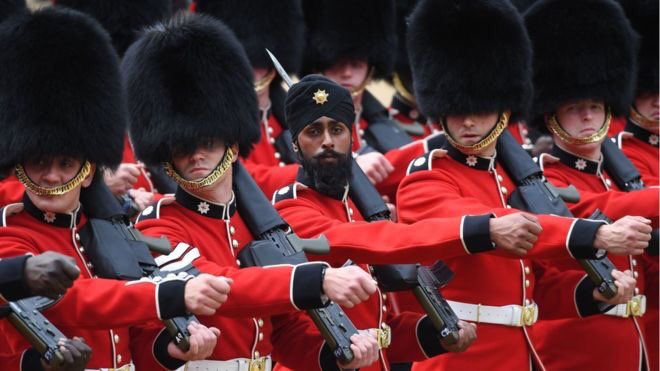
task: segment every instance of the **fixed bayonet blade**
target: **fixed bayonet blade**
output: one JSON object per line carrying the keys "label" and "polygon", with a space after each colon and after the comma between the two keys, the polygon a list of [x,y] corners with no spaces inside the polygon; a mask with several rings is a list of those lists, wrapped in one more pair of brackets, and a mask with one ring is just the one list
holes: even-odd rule
{"label": "fixed bayonet blade", "polygon": [[266,50],[266,51],[271,59],[277,72],[282,78],[289,88],[293,85],[293,82],[288,74],[284,69],[275,56],[267,49]]}

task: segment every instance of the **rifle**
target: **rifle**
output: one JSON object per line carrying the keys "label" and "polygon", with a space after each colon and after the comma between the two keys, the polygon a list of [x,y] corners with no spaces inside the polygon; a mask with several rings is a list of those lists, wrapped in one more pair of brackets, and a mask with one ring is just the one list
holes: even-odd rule
{"label": "rifle", "polygon": [[[539,167],[514,139],[510,132],[505,130],[499,137],[496,145],[497,155],[506,172],[510,175],[517,187],[508,200],[509,204],[516,209],[525,210],[537,214],[552,214],[573,217],[557,189],[548,183]],[[611,273],[615,267],[604,251],[600,251],[597,259],[578,259],[579,263],[586,272],[601,294],[607,298],[613,298],[618,291]]]}
{"label": "rifle", "polygon": [[364,135],[365,139],[373,148],[382,153],[401,147],[412,142],[411,137],[401,129],[397,125],[394,121],[389,118],[387,110],[372,94],[365,90],[363,93],[362,101],[363,111],[362,115],[369,122]]}
{"label": "rifle", "polygon": [[30,342],[35,350],[40,353],[43,359],[51,366],[59,366],[63,364],[65,360],[59,349],[58,343],[61,338],[68,338],[48,320],[40,311],[45,310],[55,302],[45,297],[37,296],[23,299],[7,303],[10,310],[6,314],[9,321],[16,329],[23,336]]}
{"label": "rifle", "polygon": [[[85,244],[89,259],[93,265],[96,273],[99,277],[121,280],[137,280],[143,277],[162,279],[168,275],[180,273],[195,275],[200,273],[191,265],[175,272],[160,270],[150,252],[152,250],[162,253],[169,253],[171,248],[167,240],[148,237],[144,236],[131,225],[116,199],[105,184],[99,171],[95,176],[91,185],[83,190],[80,197],[88,218],[88,226],[81,231],[81,238]],[[194,316],[191,315],[164,320],[166,328],[177,346],[184,352],[188,351],[190,346],[189,340],[190,334],[187,328],[191,321],[198,322]]]}
{"label": "rifle", "polygon": [[[447,284],[453,277],[453,272],[442,262],[438,261],[431,268],[413,264],[377,265],[371,266],[372,274],[376,277],[380,287],[386,292],[412,290],[417,299],[433,323],[440,337],[450,344],[456,343],[459,338],[458,318],[440,292],[439,288]],[[364,218],[370,222],[382,220],[390,220],[390,212],[383,200],[355,161],[352,161],[352,174],[349,186],[349,195]]]}
{"label": "rifle", "polygon": [[[279,215],[240,162],[235,162],[233,170],[233,188],[235,192],[239,213],[252,233],[257,239],[244,247],[238,256],[242,266],[265,266],[279,264],[291,264],[295,265],[307,262],[305,251],[316,254],[327,254],[329,250],[328,242],[323,236],[317,239],[301,239],[292,232],[289,226]],[[306,310],[335,356],[342,363],[350,363],[353,358],[350,337],[358,331],[348,317],[336,303],[330,303],[326,308]]]}

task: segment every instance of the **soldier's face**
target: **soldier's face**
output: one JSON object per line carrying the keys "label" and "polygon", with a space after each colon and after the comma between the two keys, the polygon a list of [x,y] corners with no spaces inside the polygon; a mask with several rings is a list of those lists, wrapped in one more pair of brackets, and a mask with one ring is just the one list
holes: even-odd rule
{"label": "soldier's face", "polygon": [[[643,116],[649,119],[656,120],[656,121],[660,120],[660,112],[659,108],[660,104],[660,94],[647,93],[649,94],[643,94],[637,97],[634,102],[636,110]],[[660,128],[660,125],[657,125],[653,131],[657,134]]]}
{"label": "soldier's face", "polygon": [[202,179],[211,173],[219,163],[228,147],[219,139],[208,138],[203,140],[192,153],[182,153],[175,150],[172,157],[172,164],[175,168],[181,177],[187,180],[194,181]]}
{"label": "soldier's face", "polygon": [[345,59],[331,66],[327,69],[323,71],[323,75],[349,90],[351,90],[361,85],[367,77],[369,67],[366,60],[356,59]]}
{"label": "soldier's face", "polygon": [[338,156],[344,156],[349,155],[351,146],[351,135],[347,125],[325,116],[323,116],[303,129],[298,136],[297,145],[293,146],[299,149],[303,157],[316,160],[321,165],[333,165],[338,163]]}
{"label": "soldier's face", "polygon": [[470,146],[476,144],[490,132],[496,124],[499,117],[499,113],[487,113],[485,114],[455,115],[450,115],[446,117],[446,125],[450,135],[461,145]]}
{"label": "soldier's face", "polygon": [[[79,159],[68,156],[53,156],[44,159],[31,161],[26,162],[23,166],[26,174],[33,182],[42,187],[51,188],[62,185],[73,179],[78,173],[82,167],[83,161]],[[69,213],[74,211],[78,207],[81,188],[89,186],[93,177],[94,171],[92,171],[80,185],[63,195],[55,196],[40,196],[35,194],[28,190],[26,191],[28,196],[35,206],[41,210],[58,213]]]}
{"label": "soldier's face", "polygon": [[[574,138],[584,138],[596,133],[603,126],[606,115],[606,109],[605,105],[602,101],[589,99],[585,99],[569,102],[562,105],[556,110],[556,119],[561,126],[568,134]],[[589,146],[598,147],[601,142],[586,144],[580,146]],[[571,147],[576,146],[563,143],[563,145]],[[566,148],[570,151],[572,148]]]}

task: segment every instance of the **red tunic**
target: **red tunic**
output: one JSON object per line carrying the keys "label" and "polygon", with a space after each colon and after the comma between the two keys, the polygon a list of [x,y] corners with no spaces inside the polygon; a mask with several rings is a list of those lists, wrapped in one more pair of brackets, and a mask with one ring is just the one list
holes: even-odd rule
{"label": "red tunic", "polygon": [[[533,300],[538,304],[540,318],[556,318],[573,317],[595,313],[591,290],[593,286],[584,273],[561,275],[555,270],[538,264],[529,259],[510,259],[484,254],[453,258],[445,261],[457,276],[443,290],[444,296],[451,300],[467,303],[494,306],[515,305],[527,305]],[[399,221],[410,223],[434,217],[445,217],[488,212],[501,216],[517,211],[507,206],[507,198],[515,187],[509,176],[499,168],[495,160],[463,155],[450,146],[447,156],[440,151],[436,151],[419,158],[411,165],[411,174],[402,181],[398,194]],[[470,369],[504,369],[517,370],[530,369],[532,357],[538,360],[532,338],[535,326],[517,327],[480,323],[478,327],[478,340],[463,354],[450,354],[414,365],[413,370]],[[536,245],[530,252],[530,257],[544,255],[534,251],[542,244],[547,244],[546,251],[570,251],[573,255],[577,254],[577,245],[582,245],[583,250],[592,244],[597,226],[592,222],[546,215],[538,215],[543,230]]]}
{"label": "red tunic", "polygon": [[[639,370],[642,362],[642,349],[646,350],[643,333],[643,321],[636,317],[625,318],[606,315],[598,315],[579,320],[570,320],[548,321],[537,326],[537,338],[541,356],[549,369],[594,369]],[[560,160],[554,162],[549,155],[541,156],[541,164],[548,180],[554,184],[561,187],[573,184],[581,192],[603,193],[608,192],[616,193],[620,190],[601,166],[602,162],[596,162],[578,157],[555,146],[551,154]],[[634,257],[615,256],[609,255],[610,259],[619,270],[632,270],[637,279],[636,293],[644,295],[647,260]],[[552,261],[553,265],[563,271],[574,271],[580,269],[579,265],[572,261]],[[570,357],[560,357],[569,351],[578,347],[583,350]],[[628,208],[630,214],[636,214],[635,205]],[[583,341],[584,336],[588,336],[591,340],[587,342]]]}
{"label": "red tunic", "polygon": [[[415,262],[416,258],[445,255],[438,250],[434,255],[431,249],[446,250],[448,254],[466,255],[468,250],[462,245],[460,236],[461,218],[432,223],[421,223],[416,230],[414,226],[400,225],[385,221],[366,223],[351,200],[346,197],[340,200],[325,196],[299,182],[278,192],[276,207],[299,236],[311,238],[323,234],[330,240],[331,255],[309,257],[328,261],[333,266],[341,266],[349,257],[357,262],[374,263]],[[362,370],[387,370],[389,363],[407,362],[426,359],[443,352],[435,335],[435,330],[429,319],[418,313],[407,312],[397,315],[393,313],[387,295],[380,293],[346,312],[358,329],[381,328],[385,324],[391,328],[391,343],[388,348],[381,350],[380,362]],[[323,340],[318,333],[314,341],[303,344],[289,343],[296,349],[310,348],[315,350],[323,347]],[[314,332],[308,318],[300,313],[297,326],[304,332]],[[286,364],[292,369],[303,369],[294,364]],[[368,265],[362,263],[362,268],[368,271]],[[443,233],[438,233],[443,230],[441,224],[447,229]],[[486,216],[486,229],[489,216]]]}
{"label": "red tunic", "polygon": [[[258,267],[239,268],[237,257],[243,247],[254,239],[235,207],[233,200],[227,205],[216,204],[195,197],[179,188],[175,198],[165,198],[156,205],[145,209],[138,220],[137,226],[144,234],[158,237],[166,236],[177,249],[167,256],[157,258],[158,264],[176,264],[180,260],[186,261],[188,256],[200,255],[204,257],[192,262],[200,271],[233,278],[233,282],[228,300],[218,311],[216,316],[198,317],[204,325],[218,327],[223,334],[209,359],[216,360],[228,360],[236,358],[256,358],[271,354],[273,347],[271,339],[274,330],[269,316],[293,312],[304,305],[309,296],[316,296],[316,300],[320,302],[320,264],[315,263],[302,267],[285,265],[262,268]],[[303,292],[299,282],[312,279],[314,275],[309,273],[309,267],[318,269],[318,282],[316,292]],[[303,365],[316,363],[316,359],[297,358]],[[288,347],[284,342],[280,346]]]}
{"label": "red tunic", "polygon": [[608,136],[611,137],[615,137],[622,131],[623,131],[626,125],[626,118],[624,117],[613,117],[611,120],[609,129],[608,130]]}
{"label": "red tunic", "polygon": [[[81,213],[65,214],[43,213],[25,198],[25,204],[9,204],[3,211],[4,227],[0,228],[0,256],[7,257],[54,251],[74,258],[82,273],[59,302],[42,313],[68,337],[79,336],[94,350],[87,368],[103,368],[120,367],[130,362],[132,357],[150,357],[150,344],[141,344],[139,349],[129,349],[129,326],[145,325],[163,327],[158,320],[161,315],[172,314],[165,311],[168,302],[176,301],[177,297],[164,295],[169,291],[173,293],[174,285],[179,286],[181,295],[185,282],[177,279],[158,283],[145,279],[132,282],[95,278],[93,265],[88,261],[79,233],[86,227],[86,218]],[[38,358],[30,358],[30,345],[6,319],[0,322],[0,350],[8,359],[3,365],[3,370],[33,369],[30,362],[38,362]]]}
{"label": "red tunic", "polygon": [[628,139],[620,134],[618,138],[618,143],[620,148],[640,172],[643,180],[646,186],[655,186],[659,185],[660,171],[659,156],[660,158],[659,145],[660,141],[658,135],[652,133],[628,121],[625,131],[630,133],[634,136]]}
{"label": "red tunic", "polygon": [[[133,189],[137,189],[142,188],[148,192],[157,192],[154,188],[153,184],[146,169],[140,167],[140,174],[137,179],[137,182],[133,185]],[[137,160],[135,156],[132,144],[127,134],[124,137],[124,148],[122,158],[122,163],[127,163],[136,164]]]}

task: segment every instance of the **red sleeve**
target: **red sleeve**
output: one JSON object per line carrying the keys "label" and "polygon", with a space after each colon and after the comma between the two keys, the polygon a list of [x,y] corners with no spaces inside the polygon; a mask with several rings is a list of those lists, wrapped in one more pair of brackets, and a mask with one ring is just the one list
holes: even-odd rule
{"label": "red sleeve", "polygon": [[275,191],[287,185],[294,183],[295,181],[299,166],[298,164],[290,164],[282,167],[276,166],[271,166],[263,165],[246,160],[243,163],[250,174],[266,196],[266,197],[270,198]]}
{"label": "red sleeve", "polygon": [[[577,203],[567,203],[567,205],[575,217],[587,218],[592,215],[595,210],[598,209],[612,220],[617,220],[627,215],[636,215],[651,218],[656,226],[659,213],[657,205],[660,201],[658,188],[646,188],[646,189],[633,192],[623,192],[611,190],[607,192],[592,192],[583,189],[579,189],[580,199]],[[571,185],[571,180],[558,171],[550,171],[546,173],[547,180],[557,187],[566,187]],[[634,204],[634,208],[630,207]]]}
{"label": "red sleeve", "polygon": [[534,289],[534,300],[542,310],[539,311],[539,319],[548,320],[554,319],[584,317],[585,316],[595,314],[595,302],[592,295],[594,286],[584,271],[578,270],[559,270],[549,261],[538,260],[532,262],[533,270],[535,274],[536,281]]}
{"label": "red sleeve", "polygon": [[[157,258],[157,262],[161,265],[187,259],[190,255],[196,258],[192,263],[200,272],[232,278],[233,282],[228,300],[218,310],[219,315],[234,317],[258,317],[290,312],[298,309],[294,304],[292,288],[296,267],[290,266],[252,267],[240,269],[234,266],[223,266],[211,261],[200,255],[200,250],[195,246],[189,246],[187,241],[191,241],[183,225],[162,219],[148,219],[138,223],[137,227],[146,235],[156,237],[167,236],[173,246],[177,246],[173,252],[168,255]],[[266,281],[269,285],[263,285]]]}
{"label": "red sleeve", "polygon": [[[73,285],[59,301],[52,307],[44,311],[50,320],[57,325],[94,329],[110,329],[118,327],[125,327],[169,316],[183,309],[178,304],[183,304],[183,288],[186,282],[178,278],[165,280],[157,283],[146,279],[130,282],[95,278],[81,278],[75,280]],[[41,253],[31,242],[21,237],[21,234],[10,227],[6,227],[1,230],[0,247],[0,253],[4,256],[12,256]],[[126,303],[134,303],[134,309],[126,311]]]}
{"label": "red sleeve", "polygon": [[466,255],[468,251],[464,248],[461,235],[462,218],[430,219],[411,225],[382,221],[371,223],[360,221],[346,223],[327,216],[310,201],[299,198],[280,201],[276,205],[277,210],[298,235],[305,238],[315,238],[322,234],[328,238],[331,248],[331,254],[320,258],[339,262],[351,259],[359,263],[381,264],[414,263],[421,261],[428,261]]}
{"label": "red sleeve", "polygon": [[[446,181],[444,177],[437,170],[414,172],[404,179],[398,193],[398,219],[404,223],[413,223],[431,218],[448,217],[460,215],[474,215],[491,213],[499,217],[521,211],[515,209],[489,206],[484,204],[476,198],[462,196],[458,184]],[[527,258],[547,258],[586,257],[596,252],[591,245],[597,226],[585,221],[581,221],[577,219],[550,215],[537,215],[541,226],[543,230],[533,248],[528,251]],[[499,256],[520,259],[517,257],[495,250],[493,253]]]}

